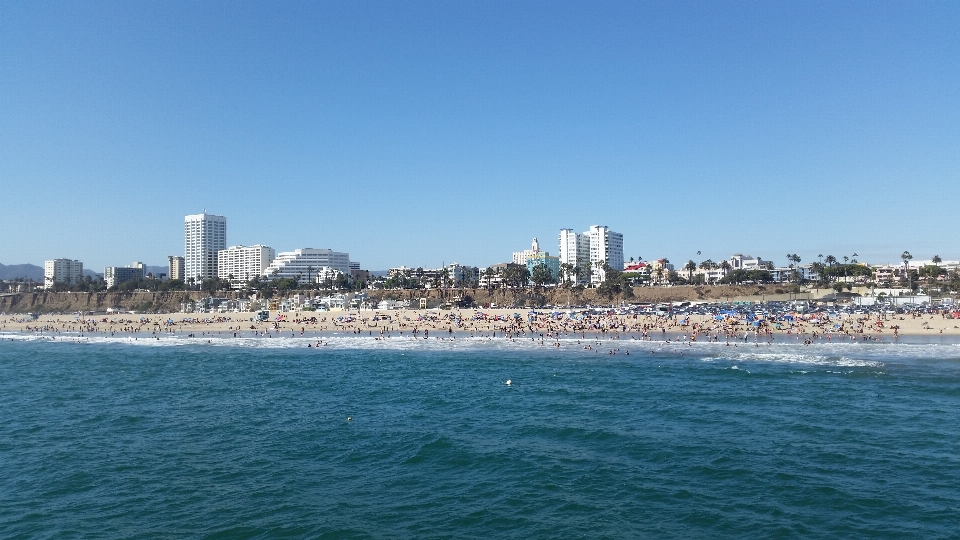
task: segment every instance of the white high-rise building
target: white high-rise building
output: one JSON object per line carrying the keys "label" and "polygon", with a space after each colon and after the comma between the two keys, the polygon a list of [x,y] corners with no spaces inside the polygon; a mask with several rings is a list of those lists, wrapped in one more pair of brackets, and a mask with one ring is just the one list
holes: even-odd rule
{"label": "white high-rise building", "polygon": [[537,238],[534,238],[531,245],[531,249],[517,252],[513,252],[512,260],[514,264],[522,265],[526,265],[528,258],[535,256],[540,253],[539,244]]}
{"label": "white high-rise building", "polygon": [[83,264],[81,261],[62,258],[46,261],[44,263],[44,288],[52,288],[55,283],[59,282],[71,285],[78,283],[83,278]]}
{"label": "white high-rise building", "polygon": [[185,246],[184,263],[184,280],[194,279],[194,283],[198,284],[204,280],[217,277],[218,271],[218,251],[226,249],[226,217],[204,213],[185,216],[184,229]]}
{"label": "white high-rise building", "polygon": [[236,287],[241,285],[256,277],[262,276],[266,274],[267,269],[276,257],[276,252],[273,248],[262,245],[252,246],[233,246],[218,252],[218,278],[223,279],[229,279],[232,285]]}
{"label": "white high-rise building", "polygon": [[297,279],[300,283],[306,283],[314,280],[319,270],[323,267],[329,267],[334,270],[350,275],[350,262],[348,253],[338,252],[327,249],[319,249],[306,248],[295,250],[291,252],[280,252],[265,271],[264,274],[268,279],[283,278]]}
{"label": "white high-rise building", "polygon": [[569,281],[582,283],[586,282],[586,278],[587,274],[586,269],[590,264],[590,240],[589,235],[585,234],[576,233],[571,229],[561,229],[559,237],[559,261],[561,265],[568,264],[581,269],[579,279],[573,276],[569,276]]}
{"label": "white high-rise building", "polygon": [[585,233],[589,238],[589,247],[590,253],[589,258],[592,268],[591,283],[596,284],[602,283],[605,279],[605,272],[601,263],[605,263],[607,267],[619,270],[623,268],[623,235],[612,231],[608,227],[594,225]]}

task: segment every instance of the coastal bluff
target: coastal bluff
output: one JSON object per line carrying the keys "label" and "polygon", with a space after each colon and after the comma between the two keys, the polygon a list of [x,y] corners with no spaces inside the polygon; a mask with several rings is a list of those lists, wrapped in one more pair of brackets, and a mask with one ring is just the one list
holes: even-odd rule
{"label": "coastal bluff", "polygon": [[[622,294],[608,296],[600,295],[596,289],[537,288],[515,289],[484,289],[480,288],[413,290],[365,290],[372,300],[379,302],[384,299],[415,301],[421,298],[431,298],[449,301],[460,299],[480,305],[496,304],[505,308],[538,307],[549,305],[607,305],[624,303],[651,303],[697,301],[773,301],[802,300],[817,296],[793,286],[749,285],[687,286],[633,288],[633,297]],[[210,295],[200,291],[140,292],[104,292],[88,293],[39,291],[28,293],[0,294],[0,313],[67,313],[81,311],[105,311],[109,309],[129,311],[170,313],[179,311],[183,302],[199,300]],[[218,297],[234,298],[245,296],[235,292],[217,293]],[[302,291],[309,296],[325,296],[328,291]],[[294,291],[276,297],[293,296]]]}

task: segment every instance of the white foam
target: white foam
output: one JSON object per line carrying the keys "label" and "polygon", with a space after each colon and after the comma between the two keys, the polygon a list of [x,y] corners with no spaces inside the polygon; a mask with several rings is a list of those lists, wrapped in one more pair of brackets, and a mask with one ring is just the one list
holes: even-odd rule
{"label": "white foam", "polygon": [[[735,344],[695,342],[691,343],[601,339],[599,346],[596,339],[561,338],[559,348],[552,345],[555,341],[478,337],[416,339],[410,336],[382,338],[344,334],[319,337],[249,337],[201,336],[192,338],[176,335],[161,335],[159,340],[150,335],[133,337],[59,334],[52,336],[6,332],[0,334],[0,340],[66,343],[129,345],[147,347],[205,347],[255,349],[306,349],[320,341],[322,345],[318,350],[370,350],[450,352],[463,351],[520,351],[567,355],[600,359],[634,360],[641,361],[652,352],[658,357],[692,358],[707,362],[729,360],[739,363],[750,362],[864,368],[879,368],[892,361],[919,359],[960,359],[960,344],[876,343],[841,342],[811,344],[774,342],[770,344],[739,343]],[[585,345],[591,345],[594,350],[583,350]],[[616,355],[608,354],[611,349],[616,349]]]}

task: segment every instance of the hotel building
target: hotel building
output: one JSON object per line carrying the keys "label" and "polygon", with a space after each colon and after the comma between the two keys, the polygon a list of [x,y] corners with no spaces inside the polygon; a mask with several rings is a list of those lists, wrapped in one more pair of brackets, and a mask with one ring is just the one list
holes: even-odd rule
{"label": "hotel building", "polygon": [[302,248],[289,252],[280,252],[263,273],[268,279],[286,278],[295,279],[302,283],[314,281],[318,271],[325,266],[350,276],[350,262],[348,253],[338,252],[327,249]]}

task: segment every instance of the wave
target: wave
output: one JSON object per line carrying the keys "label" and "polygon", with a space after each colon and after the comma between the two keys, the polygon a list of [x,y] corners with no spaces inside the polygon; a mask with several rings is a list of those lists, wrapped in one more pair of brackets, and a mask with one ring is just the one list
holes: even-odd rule
{"label": "wave", "polygon": [[844,342],[804,344],[779,342],[755,344],[739,342],[735,344],[695,342],[691,343],[626,340],[562,338],[558,341],[461,336],[418,339],[408,336],[383,338],[343,334],[318,337],[227,337],[218,335],[191,337],[169,335],[111,336],[84,336],[65,334],[50,336],[6,332],[0,334],[1,341],[120,345],[143,347],[199,347],[254,349],[312,349],[319,343],[321,350],[368,350],[438,352],[485,351],[584,356],[640,359],[646,356],[695,358],[707,362],[721,360],[725,361],[867,368],[881,368],[887,363],[923,359],[951,360],[960,358],[960,343],[935,344],[925,343],[874,343]]}

